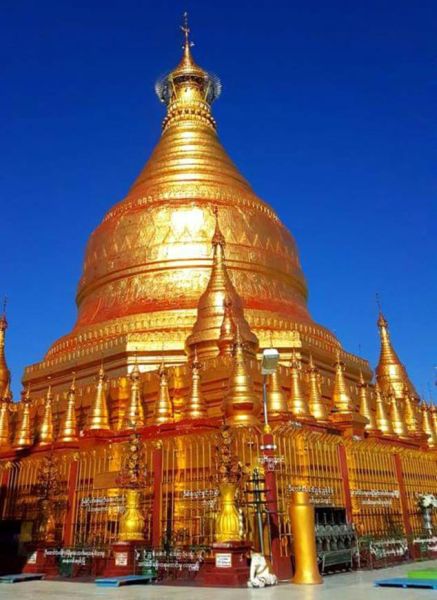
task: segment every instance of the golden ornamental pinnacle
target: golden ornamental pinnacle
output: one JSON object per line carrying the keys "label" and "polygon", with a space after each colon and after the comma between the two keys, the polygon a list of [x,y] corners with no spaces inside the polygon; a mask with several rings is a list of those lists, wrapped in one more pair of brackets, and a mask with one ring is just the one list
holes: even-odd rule
{"label": "golden ornamental pinnacle", "polygon": [[199,299],[197,310],[197,318],[191,333],[186,342],[187,353],[192,357],[195,346],[200,360],[217,356],[219,351],[219,342],[225,314],[225,302],[231,302],[232,308],[232,317],[236,327],[240,328],[240,335],[248,353],[255,356],[258,345],[258,339],[252,332],[244,316],[243,304],[231,281],[226,267],[224,251],[225,243],[219,224],[217,210],[214,211],[216,221],[214,234],[212,239],[213,253],[213,260],[210,278],[205,291]]}
{"label": "golden ornamental pinnacle", "polygon": [[41,424],[39,428],[38,441],[38,445],[43,446],[47,445],[51,445],[54,441],[53,423],[52,402],[52,398],[51,385],[49,384],[46,395],[44,406],[44,410],[42,419]]}
{"label": "golden ornamental pinnacle", "polygon": [[408,433],[407,428],[402,415],[397,398],[393,389],[389,393],[387,398],[390,410],[390,418],[392,425],[394,433],[400,438],[404,438],[408,437]]}
{"label": "golden ornamental pinnacle", "polygon": [[234,356],[233,367],[229,382],[229,389],[224,399],[222,407],[226,425],[233,426],[254,426],[259,425],[259,418],[261,411],[261,401],[253,390],[252,379],[247,366],[244,345],[238,325],[237,330],[234,349]]}
{"label": "golden ornamental pinnacle", "polygon": [[360,372],[360,377],[358,385],[360,403],[359,412],[361,416],[365,417],[368,421],[365,426],[365,431],[370,432],[376,432],[378,429],[376,421],[376,416],[371,407],[369,395],[369,391],[367,383],[365,382],[361,369]]}
{"label": "golden ornamental pinnacle", "polygon": [[435,405],[431,405],[431,409],[430,407],[431,413],[431,421],[437,438],[437,409]]}
{"label": "golden ornamental pinnacle", "polygon": [[103,364],[101,364],[97,378],[96,392],[88,412],[85,432],[102,431],[110,431],[109,412],[106,395],[105,382],[105,374]]}
{"label": "golden ornamental pinnacle", "polygon": [[185,416],[192,419],[206,418],[208,415],[205,400],[201,390],[201,385],[200,370],[201,366],[198,360],[197,352],[195,348],[192,364],[192,376],[191,389]]}
{"label": "golden ornamental pinnacle", "polygon": [[345,367],[340,358],[340,352],[338,349],[336,355],[334,387],[332,400],[334,412],[341,413],[348,413],[355,412],[354,404],[350,396],[345,379],[344,374]]}
{"label": "golden ornamental pinnacle", "polygon": [[12,399],[9,382],[6,387],[1,401],[0,408],[0,449],[6,449],[10,447],[10,408]]}
{"label": "golden ornamental pinnacle", "polygon": [[285,394],[280,383],[278,368],[275,371],[267,376],[268,385],[267,390],[267,411],[269,418],[274,418],[288,415],[289,413]]}
{"label": "golden ornamental pinnacle", "polygon": [[232,356],[234,343],[236,332],[236,326],[232,310],[232,301],[225,297],[224,304],[224,312],[222,324],[220,330],[220,336],[218,341],[219,353],[222,356]]}
{"label": "golden ornamental pinnacle", "polygon": [[310,354],[308,368],[307,367],[308,383],[308,405],[310,414],[318,421],[328,421],[329,415],[329,410],[322,398],[320,382],[320,374],[317,368],[314,364],[312,354]]}
{"label": "golden ornamental pinnacle", "polygon": [[169,394],[167,374],[164,363],[162,360],[159,370],[160,383],[157,401],[156,404],[154,422],[158,425],[167,423],[171,421],[173,414],[172,405]]}
{"label": "golden ornamental pinnacle", "polygon": [[13,445],[15,449],[20,449],[27,448],[33,444],[33,434],[31,425],[30,406],[30,387],[28,386],[24,397],[21,403],[21,420],[20,417],[17,421]]}
{"label": "golden ornamental pinnacle", "polygon": [[141,397],[141,386],[140,371],[137,363],[135,363],[130,376],[131,384],[129,402],[126,409],[124,419],[123,429],[129,430],[144,427],[145,423],[144,414],[144,410]]}
{"label": "golden ornamental pinnacle", "polygon": [[410,392],[406,385],[404,388],[404,406],[405,420],[407,428],[408,433],[413,437],[421,437],[422,435],[420,428],[417,412],[418,409],[416,400]]}
{"label": "golden ornamental pinnacle", "polygon": [[423,431],[426,436],[428,446],[433,449],[437,447],[437,436],[433,426],[430,409],[423,400],[421,405],[422,417],[422,427]]}
{"label": "golden ornamental pinnacle", "polygon": [[405,368],[393,348],[390,338],[387,320],[380,309],[377,323],[379,331],[381,344],[380,355],[379,361],[376,370],[377,380],[383,394],[388,394],[393,390],[397,399],[402,400],[406,387],[412,393],[416,393],[414,387],[409,379]]}
{"label": "golden ornamental pinnacle", "polygon": [[375,392],[376,414],[376,421],[377,427],[384,435],[393,437],[394,433],[391,421],[387,416],[386,410],[385,401],[383,397],[378,382],[375,385]]}
{"label": "golden ornamental pinnacle", "polygon": [[74,372],[67,397],[67,404],[65,413],[61,423],[59,434],[57,440],[58,442],[69,443],[77,442],[78,436],[75,400],[75,375]]}
{"label": "golden ornamental pinnacle", "polygon": [[289,410],[292,414],[292,415],[298,419],[313,419],[312,415],[310,414],[307,399],[303,389],[301,377],[301,363],[294,348],[292,351],[290,368],[291,376],[291,386],[289,400]]}

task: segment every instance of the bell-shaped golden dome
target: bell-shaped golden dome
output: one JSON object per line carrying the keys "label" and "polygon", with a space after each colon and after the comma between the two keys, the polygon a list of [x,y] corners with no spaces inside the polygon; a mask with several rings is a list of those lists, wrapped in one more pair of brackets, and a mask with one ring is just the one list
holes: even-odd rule
{"label": "bell-shaped golden dome", "polygon": [[[211,243],[215,227],[214,206],[219,208],[221,229],[226,242],[226,257],[229,276],[243,304],[245,318],[263,348],[270,343],[272,332],[281,350],[290,349],[294,331],[299,331],[304,341],[319,353],[332,354],[338,343],[331,333],[313,322],[307,309],[307,289],[294,240],[270,206],[259,199],[222,147],[211,112],[211,105],[222,89],[218,78],[199,67],[192,56],[187,27],[184,27],[185,39],[182,60],[176,68],[158,82],[156,88],[159,98],[167,106],[162,135],[150,158],[124,199],[110,210],[90,237],[77,296],[78,318],[72,333],[55,342],[45,357],[45,368],[97,356],[118,344],[126,351],[140,350],[156,357],[156,367],[164,345],[175,359],[185,360],[184,345],[196,319],[198,303],[209,281],[213,262]],[[36,365],[26,372],[25,380],[34,380],[40,367]]]}

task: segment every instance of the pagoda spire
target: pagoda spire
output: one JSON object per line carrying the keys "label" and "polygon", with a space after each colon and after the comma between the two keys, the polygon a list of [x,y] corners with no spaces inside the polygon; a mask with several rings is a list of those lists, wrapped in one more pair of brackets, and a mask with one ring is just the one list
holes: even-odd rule
{"label": "pagoda spire", "polygon": [[144,410],[141,397],[141,387],[140,370],[136,361],[130,375],[131,384],[129,401],[125,412],[123,429],[135,429],[144,427],[145,423],[144,414]]}
{"label": "pagoda spire", "polygon": [[31,426],[30,405],[30,387],[28,386],[21,404],[22,409],[21,414],[21,418],[17,419],[17,421],[13,445],[15,449],[22,449],[31,446],[33,442],[33,435]]}
{"label": "pagoda spire", "polygon": [[155,415],[154,420],[156,425],[166,424],[172,420],[172,405],[169,394],[167,372],[165,368],[164,361],[162,360],[158,373],[159,373],[160,381],[158,396],[155,408]]}
{"label": "pagoda spire", "polygon": [[43,446],[50,445],[54,442],[53,421],[52,399],[52,395],[51,384],[49,383],[47,390],[44,406],[43,417],[39,428],[38,437],[38,445]]}
{"label": "pagoda spire", "polygon": [[344,364],[341,360],[339,350],[337,350],[335,369],[335,374],[333,396],[332,400],[334,412],[341,413],[349,413],[354,412],[354,407],[353,402],[348,391],[344,375]]}
{"label": "pagoda spire", "polygon": [[433,426],[430,410],[425,401],[422,401],[421,407],[422,415],[422,429],[426,436],[428,445],[431,449],[437,448],[437,435]]}
{"label": "pagoda spire", "polygon": [[223,323],[225,316],[225,303],[231,302],[232,310],[232,316],[235,326],[239,328],[241,337],[246,349],[249,354],[255,355],[258,347],[258,339],[252,332],[244,316],[242,301],[230,279],[225,262],[225,240],[220,228],[217,207],[214,211],[215,219],[215,230],[212,240],[213,254],[211,274],[206,289],[199,299],[197,314],[197,319],[189,336],[186,341],[187,353],[192,357],[195,346],[200,360],[217,356],[219,349],[219,342]]}
{"label": "pagoda spire", "polygon": [[307,370],[308,380],[308,387],[309,409],[312,416],[318,421],[328,421],[329,413],[328,409],[322,398],[320,386],[320,374],[313,361],[312,353],[309,357],[309,362]]}
{"label": "pagoda spire", "polygon": [[313,419],[312,415],[310,414],[307,399],[304,392],[301,376],[301,368],[300,361],[294,348],[293,347],[291,355],[291,362],[290,366],[291,378],[291,384],[289,400],[289,410],[293,416],[299,419]]}
{"label": "pagoda spire", "polygon": [[392,387],[389,393],[387,398],[390,409],[390,418],[392,425],[393,430],[396,435],[401,438],[405,438],[408,437],[408,431],[399,406],[399,402]]}
{"label": "pagoda spire", "polygon": [[194,45],[190,38],[190,28],[188,24],[188,15],[184,12],[184,20],[181,29],[183,33],[183,52],[182,57],[177,67],[157,82],[155,89],[159,99],[167,105],[167,114],[163,124],[164,131],[172,125],[187,121],[194,121],[203,126],[211,128],[215,131],[216,124],[211,114],[211,103],[220,96],[221,88],[220,80],[213,74],[207,72],[196,64],[192,55],[192,49]]}
{"label": "pagoda spire", "polygon": [[186,418],[195,419],[203,418],[207,417],[207,410],[204,396],[203,396],[201,388],[201,380],[200,373],[201,365],[198,359],[197,350],[194,348],[194,355],[191,367],[192,375],[190,395],[186,407]]}
{"label": "pagoda spire", "polygon": [[248,369],[245,353],[245,345],[242,338],[239,326],[237,324],[237,329],[234,348],[234,353],[233,368],[229,382],[229,390],[225,397],[222,408],[227,425],[244,426],[254,426],[259,425],[259,418],[262,408],[260,400],[254,390],[251,376]]}
{"label": "pagoda spire", "polygon": [[7,365],[6,361],[5,350],[5,340],[6,330],[8,326],[6,315],[6,298],[3,304],[3,313],[0,317],[0,396],[2,399],[7,387],[10,382],[10,372]]}
{"label": "pagoda spire", "polygon": [[371,407],[369,395],[369,390],[368,385],[365,381],[361,369],[360,372],[360,377],[358,385],[360,404],[359,413],[360,411],[361,416],[365,417],[368,421],[364,428],[368,432],[376,432],[378,429],[376,421],[376,417]]}
{"label": "pagoda spire", "polygon": [[0,449],[6,449],[10,447],[10,410],[12,399],[9,382],[6,387],[1,401],[0,408]]}
{"label": "pagoda spire", "polygon": [[376,370],[377,380],[383,393],[388,394],[392,388],[397,399],[402,399],[406,387],[412,393],[416,393],[414,387],[409,378],[405,368],[401,362],[392,345],[389,333],[388,322],[380,309],[377,323],[379,331],[381,345],[379,361]]}
{"label": "pagoda spire", "polygon": [[62,421],[61,422],[60,431],[57,440],[58,442],[67,443],[77,442],[78,437],[76,413],[75,398],[76,393],[75,380],[75,373],[73,373],[72,379],[67,396],[67,404],[65,413]]}
{"label": "pagoda spire", "polygon": [[106,396],[105,375],[103,364],[103,361],[97,374],[96,392],[89,408],[85,430],[86,433],[98,431],[110,431],[109,412],[108,405]]}
{"label": "pagoda spire", "polygon": [[376,420],[377,428],[381,431],[383,435],[389,436],[393,436],[394,433],[391,421],[388,417],[386,411],[385,401],[382,394],[378,382],[375,385],[375,392],[376,414]]}
{"label": "pagoda spire", "polygon": [[436,434],[437,437],[437,408],[435,405],[431,405],[431,419],[435,434]]}

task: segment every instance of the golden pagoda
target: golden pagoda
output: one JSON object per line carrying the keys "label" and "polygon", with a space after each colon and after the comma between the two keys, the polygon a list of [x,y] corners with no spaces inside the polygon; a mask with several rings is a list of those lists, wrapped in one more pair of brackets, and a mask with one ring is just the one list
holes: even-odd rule
{"label": "golden pagoda", "polygon": [[[123,200],[111,207],[89,240],[77,296],[78,316],[72,331],[54,343],[41,362],[25,368],[23,400],[12,407],[7,395],[10,378],[4,355],[5,317],[0,318],[0,472],[5,492],[3,517],[15,523],[37,514],[38,465],[54,455],[59,463],[59,485],[46,496],[56,497],[56,546],[75,549],[102,548],[105,558],[89,564],[111,576],[137,568],[135,542],[178,559],[182,548],[204,548],[210,561],[205,577],[211,577],[218,539],[232,555],[232,563],[246,564],[248,550],[265,540],[280,579],[290,578],[292,567],[288,508],[295,495],[291,488],[301,484],[318,512],[329,511],[347,527],[359,524],[364,535],[392,536],[392,523],[406,536],[412,529],[407,493],[437,493],[436,414],[422,405],[423,419],[418,419],[416,393],[392,346],[385,318],[380,314],[381,355],[373,397],[369,362],[343,350],[335,336],[312,320],[307,307],[307,289],[293,237],[270,206],[258,197],[221,146],[211,107],[222,91],[219,79],[195,63],[185,21],[183,55],[178,65],[156,83],[156,92],[166,109],[161,136],[147,163]],[[250,501],[261,473],[265,479],[266,504],[271,517],[258,522]],[[392,493],[401,500],[378,504],[378,510],[359,498],[373,490]],[[43,541],[32,539],[32,543],[41,555]],[[225,522],[232,515],[232,538]],[[238,575],[239,569],[227,569],[230,578]],[[309,546],[295,541],[295,549]]]}
{"label": "golden pagoda", "polygon": [[[258,338],[261,349],[267,347],[272,333],[285,358],[293,346],[295,332],[299,333],[303,346],[312,351],[315,361],[329,362],[339,345],[333,334],[313,321],[307,307],[307,286],[301,269],[295,241],[271,207],[257,196],[220,144],[211,104],[220,96],[221,84],[218,78],[197,65],[187,37],[180,63],[156,84],[156,93],[167,110],[160,138],[148,161],[124,199],[110,209],[89,240],[77,295],[78,317],[72,331],[53,343],[42,361],[25,369],[24,383],[32,383],[32,397],[42,392],[44,379],[49,373],[54,387],[65,387],[65,372],[75,370],[82,383],[92,383],[91,363],[96,364],[104,353],[105,370],[113,377],[127,375],[134,356],[138,355],[139,363],[159,368],[163,339],[166,347],[165,362],[186,363],[185,346],[196,347],[200,361],[216,352],[216,344],[210,344],[209,336],[216,340],[224,317],[224,301],[231,301],[234,319],[239,322],[241,335],[246,345]],[[367,361],[345,353],[344,360],[349,370],[357,374],[360,368],[370,377]],[[227,264],[224,268],[224,239],[226,243]]]}

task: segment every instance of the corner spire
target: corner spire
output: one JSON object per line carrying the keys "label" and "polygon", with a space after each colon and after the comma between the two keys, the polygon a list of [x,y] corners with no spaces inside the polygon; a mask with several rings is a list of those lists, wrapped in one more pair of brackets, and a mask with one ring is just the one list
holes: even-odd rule
{"label": "corner spire", "polygon": [[380,338],[381,345],[379,361],[376,370],[377,380],[383,393],[388,394],[393,390],[397,399],[402,399],[404,394],[405,387],[411,392],[416,394],[414,387],[409,379],[408,375],[404,366],[401,362],[391,343],[389,332],[388,322],[380,308],[377,322]]}
{"label": "corner spire", "polygon": [[258,347],[258,340],[251,330],[245,318],[242,301],[231,280],[227,270],[224,251],[225,245],[225,240],[220,227],[217,208],[214,209],[215,223],[214,234],[212,238],[212,244],[213,252],[211,274],[206,289],[199,299],[196,321],[190,334],[186,341],[186,350],[191,357],[195,346],[200,360],[216,357],[219,351],[219,343],[225,312],[225,304],[231,302],[232,308],[232,315],[235,325],[239,329],[242,340],[248,353],[254,355]]}
{"label": "corner spire", "polygon": [[392,425],[394,433],[400,438],[404,438],[408,437],[408,434],[405,422],[401,411],[399,406],[399,402],[396,396],[393,387],[388,394],[388,401],[390,409],[390,418]]}

